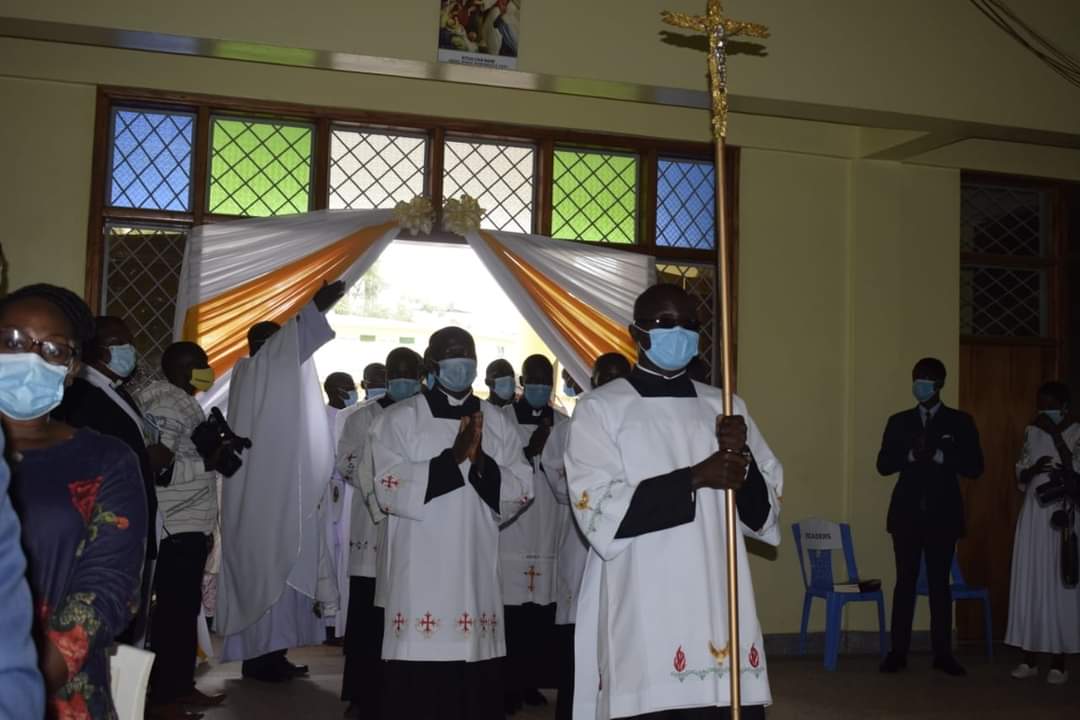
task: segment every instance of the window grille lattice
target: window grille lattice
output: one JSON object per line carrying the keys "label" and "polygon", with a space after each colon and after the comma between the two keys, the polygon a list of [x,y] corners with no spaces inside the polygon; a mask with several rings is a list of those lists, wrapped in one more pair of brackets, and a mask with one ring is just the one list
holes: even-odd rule
{"label": "window grille lattice", "polygon": [[187,234],[184,230],[147,227],[111,225],[106,228],[106,271],[103,304],[104,314],[121,317],[131,330],[142,367],[155,370],[159,367],[161,354],[172,341],[175,306]]}
{"label": "window grille lattice", "polygon": [[191,204],[191,175],[194,116],[189,114],[118,109],[113,112],[108,204],[113,207],[188,212]]}
{"label": "window grille lattice", "polygon": [[965,182],[962,187],[961,226],[961,249],[965,254],[960,276],[960,311],[961,333],[970,336],[1034,338],[1047,337],[1049,332],[1048,271],[1031,263],[1051,256],[1050,230],[1051,224],[1050,192],[1039,188]]}
{"label": "window grille lattice", "polygon": [[1046,271],[1038,269],[999,267],[978,265],[965,265],[961,270],[961,334],[976,336],[1042,337],[1047,334],[1047,310]]}
{"label": "window grille lattice", "polygon": [[634,244],[637,239],[638,160],[636,156],[612,153],[569,150],[555,150],[552,198],[552,237],[558,238],[622,244]]}
{"label": "window grille lattice", "polygon": [[332,132],[330,154],[330,187],[329,208],[337,209],[392,208],[400,201],[406,202],[425,192],[427,141],[421,136],[379,133],[334,128]]}
{"label": "window grille lattice", "polygon": [[307,212],[310,206],[313,133],[311,127],[269,122],[214,118],[212,131],[209,200],[209,212],[218,214],[260,217]]}
{"label": "window grille lattice", "polygon": [[715,171],[712,163],[699,161],[659,158],[657,170],[657,196],[656,241],[657,246],[711,250],[715,248]]}
{"label": "window grille lattice", "polygon": [[1023,257],[1038,257],[1046,254],[1047,246],[1046,239],[1048,230],[1046,193],[1037,189],[994,186],[965,183],[962,190],[962,252]]}
{"label": "window grille lattice", "polygon": [[459,198],[463,193],[475,197],[485,212],[482,223],[487,228],[524,233],[533,233],[533,205],[535,178],[535,148],[524,146],[448,139],[445,144],[444,198]]}

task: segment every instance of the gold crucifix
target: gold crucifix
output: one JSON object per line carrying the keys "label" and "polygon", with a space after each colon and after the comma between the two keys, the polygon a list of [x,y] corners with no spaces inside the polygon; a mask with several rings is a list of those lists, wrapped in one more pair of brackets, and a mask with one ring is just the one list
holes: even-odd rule
{"label": "gold crucifix", "polygon": [[695,16],[684,13],[666,11],[662,12],[662,20],[672,26],[693,30],[707,34],[709,38],[709,52],[708,61],[712,107],[712,122],[714,137],[719,140],[725,137],[728,111],[725,43],[728,38],[740,36],[763,38],[769,37],[768,27],[760,24],[733,20],[724,16],[723,12],[722,0],[708,0],[707,12],[706,16]]}
{"label": "gold crucifix", "polygon": [[[706,33],[710,39],[708,61],[712,110],[711,122],[715,148],[715,215],[718,291],[717,300],[721,340],[719,351],[724,415],[733,414],[733,356],[731,269],[732,256],[727,231],[725,148],[728,106],[725,44],[728,38],[739,36],[768,37],[768,29],[763,25],[732,20],[723,16],[722,0],[709,0],[705,17],[664,11],[661,20],[670,25]],[[740,660],[737,534],[739,525],[734,491],[726,490],[725,495],[728,625],[728,644],[725,649],[730,662],[730,717],[735,720],[741,719],[741,683]]]}

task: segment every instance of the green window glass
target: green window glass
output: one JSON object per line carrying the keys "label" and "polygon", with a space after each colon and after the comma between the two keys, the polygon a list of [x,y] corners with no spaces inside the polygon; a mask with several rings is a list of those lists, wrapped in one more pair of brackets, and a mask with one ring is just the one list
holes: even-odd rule
{"label": "green window glass", "polygon": [[221,118],[213,118],[208,211],[219,214],[250,216],[270,216],[307,212],[310,206],[313,134],[311,126]]}
{"label": "green window glass", "polygon": [[557,149],[554,155],[552,204],[552,237],[559,238],[623,244],[636,243],[636,229],[638,162],[637,156],[612,153]]}

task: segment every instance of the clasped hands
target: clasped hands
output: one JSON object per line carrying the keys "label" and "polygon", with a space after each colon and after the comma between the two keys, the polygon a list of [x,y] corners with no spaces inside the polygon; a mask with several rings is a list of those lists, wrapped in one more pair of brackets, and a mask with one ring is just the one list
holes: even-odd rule
{"label": "clasped hands", "polygon": [[716,433],[719,447],[717,451],[701,462],[691,467],[692,486],[694,490],[702,488],[710,488],[720,490],[739,490],[746,480],[748,466],[751,458],[747,446],[747,426],[743,416],[733,415],[731,416],[718,416],[716,420]]}
{"label": "clasped hands", "polygon": [[467,460],[475,464],[480,459],[483,427],[483,412],[476,412],[470,415],[461,418],[458,432],[451,450],[455,461],[459,465]]}

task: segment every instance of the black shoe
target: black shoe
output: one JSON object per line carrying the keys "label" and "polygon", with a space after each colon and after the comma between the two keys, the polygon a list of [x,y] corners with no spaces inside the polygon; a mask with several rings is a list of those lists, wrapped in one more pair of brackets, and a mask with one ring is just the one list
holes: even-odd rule
{"label": "black shoe", "polygon": [[283,683],[291,680],[294,676],[283,668],[279,666],[271,665],[265,665],[254,668],[242,667],[242,677],[248,679],[269,683]]}
{"label": "black shoe", "polygon": [[282,657],[278,665],[282,670],[284,672],[292,677],[305,677],[309,675],[309,665],[297,665],[290,662],[286,657]]}
{"label": "black shoe", "polygon": [[535,706],[543,706],[548,704],[546,697],[535,688],[531,688],[523,691],[522,696],[522,700],[526,705]]}
{"label": "black shoe", "polygon": [[953,677],[963,677],[967,675],[965,668],[951,655],[937,656],[933,663],[933,668]]}
{"label": "black shoe", "polygon": [[893,653],[889,653],[879,666],[879,672],[887,674],[894,674],[906,669],[907,665],[906,658]]}

